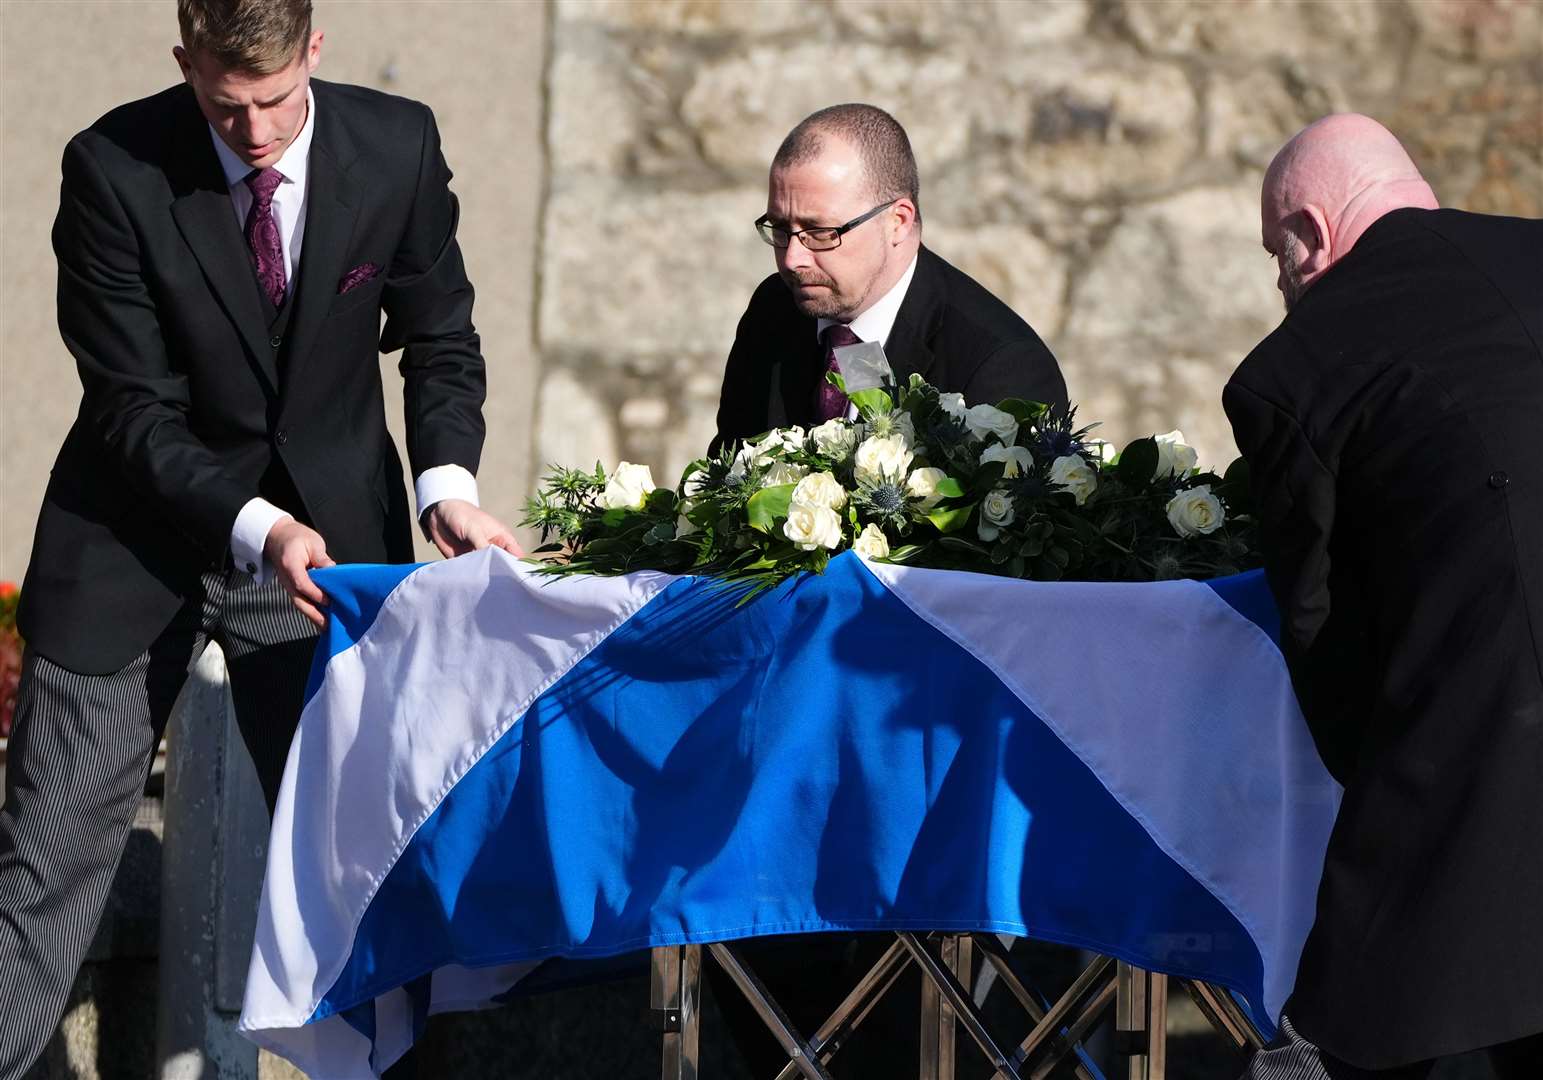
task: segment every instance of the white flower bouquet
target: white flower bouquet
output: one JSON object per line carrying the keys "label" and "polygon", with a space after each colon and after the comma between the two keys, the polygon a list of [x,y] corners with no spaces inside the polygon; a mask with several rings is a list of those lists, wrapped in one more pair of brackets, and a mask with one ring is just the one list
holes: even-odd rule
{"label": "white flower bouquet", "polygon": [[1258,565],[1244,462],[1235,462],[1223,476],[1198,470],[1195,452],[1177,431],[1134,441],[1118,453],[1075,426],[1073,417],[1021,399],[966,407],[960,394],[941,393],[914,375],[905,389],[865,389],[851,395],[859,418],[830,420],[812,429],[780,428],[690,464],[677,488],[656,488],[648,467],[624,462],[612,473],[555,468],[526,507],[525,525],[541,530],[552,573],[620,574],[645,569],[709,575],[764,588],[800,571],[821,572],[831,556],[850,547],[863,558],[1044,580],[1151,580],[1225,575]]}

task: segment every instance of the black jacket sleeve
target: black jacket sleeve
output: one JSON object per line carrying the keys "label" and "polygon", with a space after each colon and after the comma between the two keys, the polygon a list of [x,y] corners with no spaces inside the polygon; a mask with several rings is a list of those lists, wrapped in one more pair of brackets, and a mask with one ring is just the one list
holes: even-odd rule
{"label": "black jacket sleeve", "polygon": [[382,352],[402,351],[399,368],[404,380],[407,451],[413,476],[438,465],[458,464],[476,473],[486,429],[481,409],[486,393],[485,369],[478,336],[471,320],[474,290],[467,277],[457,239],[458,203],[449,186],[452,174],[442,155],[438,130],[431,111],[424,107],[421,158],[414,206],[387,273],[382,305],[387,318],[381,341]]}

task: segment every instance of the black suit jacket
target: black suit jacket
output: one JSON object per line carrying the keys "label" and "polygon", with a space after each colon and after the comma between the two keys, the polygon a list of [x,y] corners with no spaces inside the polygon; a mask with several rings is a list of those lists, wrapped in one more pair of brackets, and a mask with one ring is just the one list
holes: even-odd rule
{"label": "black suit jacket", "polygon": [[[1005,304],[973,280],[924,247],[919,252],[916,269],[884,350],[901,386],[916,372],[943,391],[962,393],[969,404],[994,404],[1012,396],[1066,408],[1066,387],[1055,358],[1031,327]],[[809,424],[814,416],[815,394],[824,370],[824,353],[816,334],[816,320],[799,311],[788,288],[775,273],[760,284],[741,319],[727,365],[720,400],[715,447],[781,426]]]}
{"label": "black suit jacket", "polygon": [[[52,235],[58,263],[58,319],[84,388],[80,408],[48,483],[22,599],[20,628],[31,646],[65,668],[88,673],[113,672],[148,647],[196,587],[200,573],[227,560],[230,532],[241,506],[260,493],[318,529],[338,562],[410,560],[412,522],[396,450],[387,432],[377,353],[402,349],[408,452],[413,472],[452,462],[476,471],[483,437],[484,366],[471,320],[472,295],[456,240],[457,210],[432,113],[423,105],[364,89],[311,81],[316,106],[301,262],[283,334],[275,334],[205,121],[186,85],[118,108],[72,140],[64,153],[61,204]],[[383,268],[379,276],[340,294],[343,275],[368,262]]]}
{"label": "black suit jacket", "polygon": [[1543,1032],[1543,514],[1543,222],[1406,208],[1380,218],[1237,369],[1223,396],[1240,448],[1252,465],[1271,582],[1282,608],[1287,656],[1306,717],[1328,767],[1347,787],[1326,860],[1316,915],[1288,1012],[1301,1034],[1359,1067],[1388,1067]]}

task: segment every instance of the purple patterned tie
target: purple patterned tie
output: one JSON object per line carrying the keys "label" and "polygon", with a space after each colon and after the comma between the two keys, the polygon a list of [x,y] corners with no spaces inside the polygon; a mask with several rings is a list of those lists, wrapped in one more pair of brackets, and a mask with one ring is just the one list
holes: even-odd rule
{"label": "purple patterned tie", "polygon": [[276,189],[286,179],[276,168],[256,169],[244,179],[252,193],[253,201],[245,222],[245,237],[253,256],[258,280],[265,294],[276,308],[282,306],[286,289],[286,276],[280,232],[272,211],[272,199]]}
{"label": "purple patterned tie", "polygon": [[820,374],[820,380],[815,397],[815,423],[847,416],[849,398],[824,378],[829,372],[839,372],[835,349],[858,343],[862,340],[846,325],[838,323],[827,327],[821,336],[826,349],[824,366]]}

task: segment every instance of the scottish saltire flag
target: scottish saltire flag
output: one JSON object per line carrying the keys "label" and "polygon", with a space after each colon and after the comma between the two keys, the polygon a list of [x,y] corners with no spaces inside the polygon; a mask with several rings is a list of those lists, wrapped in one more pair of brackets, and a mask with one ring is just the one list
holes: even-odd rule
{"label": "scottish saltire flag", "polygon": [[277,810],[241,1029],[318,1078],[370,1077],[400,1056],[431,1013],[493,1004],[552,968],[669,944],[821,930],[938,929],[1002,932],[1067,943],[1232,987],[1268,1032],[1294,977],[1339,792],[1315,755],[1280,658],[1273,605],[1258,573],[1203,583],[1055,584],[865,563],[850,553],[747,604],[717,582],[647,572],[619,578],[545,578],[497,549],[421,567],[342,567],[315,575],[333,601]]}

